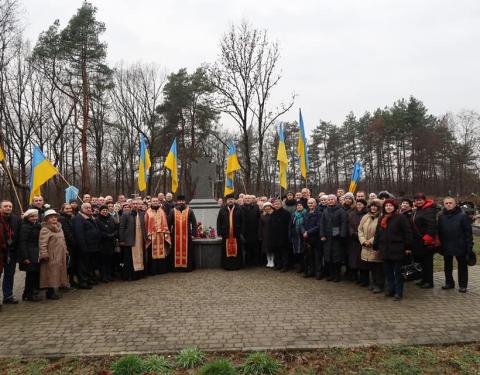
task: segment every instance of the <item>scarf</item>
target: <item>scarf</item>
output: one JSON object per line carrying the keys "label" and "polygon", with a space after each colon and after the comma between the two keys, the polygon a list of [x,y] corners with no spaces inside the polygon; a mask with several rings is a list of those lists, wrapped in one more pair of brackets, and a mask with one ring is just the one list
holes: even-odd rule
{"label": "scarf", "polygon": [[390,218],[394,216],[394,214],[392,213],[388,214],[386,214],[382,217],[381,221],[381,225],[382,229],[387,229],[388,222]]}
{"label": "scarf", "polygon": [[306,212],[305,208],[304,210],[300,211],[295,211],[294,216],[294,222],[297,233],[300,233],[300,229],[303,224],[304,219],[303,218],[303,217]]}

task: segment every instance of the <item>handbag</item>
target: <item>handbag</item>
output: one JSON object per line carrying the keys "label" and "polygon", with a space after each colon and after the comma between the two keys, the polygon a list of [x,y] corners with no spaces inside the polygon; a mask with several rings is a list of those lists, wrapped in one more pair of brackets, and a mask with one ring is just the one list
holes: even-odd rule
{"label": "handbag", "polygon": [[401,271],[402,276],[406,281],[417,280],[421,278],[422,276],[423,269],[420,263],[416,262],[412,259],[412,261],[408,264],[402,266]]}
{"label": "handbag", "polygon": [[477,262],[476,256],[475,252],[471,251],[468,251],[466,255],[466,261],[468,266],[475,266]]}

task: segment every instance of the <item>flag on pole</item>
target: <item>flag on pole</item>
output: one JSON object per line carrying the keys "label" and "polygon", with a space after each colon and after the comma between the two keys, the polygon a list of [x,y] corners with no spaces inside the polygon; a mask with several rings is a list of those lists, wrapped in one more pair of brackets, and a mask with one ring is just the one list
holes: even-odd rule
{"label": "flag on pole", "polygon": [[3,161],[5,159],[5,155],[2,147],[1,146],[0,144],[0,161]]}
{"label": "flag on pole", "polygon": [[287,179],[286,172],[287,174],[288,161],[285,144],[285,141],[283,127],[280,123],[278,130],[279,142],[277,154],[277,159],[279,163],[279,174],[280,186],[285,189],[287,188]]}
{"label": "flag on pole", "polygon": [[233,141],[231,141],[229,146],[229,150],[227,158],[226,175],[225,182],[224,195],[230,194],[234,192],[234,182],[235,172],[240,169],[240,166]]}
{"label": "flag on pole", "polygon": [[151,166],[151,162],[149,152],[144,139],[143,134],[140,137],[140,157],[139,164],[138,183],[139,191],[143,191],[147,189],[148,176],[149,170]]}
{"label": "flag on pole", "polygon": [[77,187],[71,185],[65,189],[65,203],[70,203],[71,200],[76,200],[78,196],[79,190]]}
{"label": "flag on pole", "polygon": [[177,148],[176,137],[173,142],[171,147],[164,164],[165,167],[170,170],[171,174],[172,184],[172,192],[174,193],[177,191],[178,187],[178,161]]}
{"label": "flag on pole", "polygon": [[32,165],[30,179],[30,192],[29,203],[32,203],[34,195],[35,196],[41,195],[40,187],[59,172],[57,170],[46,157],[37,145],[35,145],[33,151]]}
{"label": "flag on pole", "polygon": [[349,192],[354,193],[356,189],[357,185],[361,178],[363,171],[363,169],[360,162],[356,161],[353,168],[351,180],[349,187]]}
{"label": "flag on pole", "polygon": [[299,133],[297,146],[297,150],[300,160],[300,165],[301,173],[302,177],[307,178],[307,172],[309,168],[308,149],[307,139],[306,139],[303,119],[301,109],[299,111]]}

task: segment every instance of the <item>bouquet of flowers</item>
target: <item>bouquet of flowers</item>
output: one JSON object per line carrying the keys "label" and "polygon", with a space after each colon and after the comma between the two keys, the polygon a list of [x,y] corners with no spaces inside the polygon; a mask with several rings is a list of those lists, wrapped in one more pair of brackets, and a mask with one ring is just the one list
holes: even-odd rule
{"label": "bouquet of flowers", "polygon": [[215,229],[209,226],[210,227],[208,227],[200,222],[198,222],[197,225],[197,238],[213,239],[216,238],[216,233]]}

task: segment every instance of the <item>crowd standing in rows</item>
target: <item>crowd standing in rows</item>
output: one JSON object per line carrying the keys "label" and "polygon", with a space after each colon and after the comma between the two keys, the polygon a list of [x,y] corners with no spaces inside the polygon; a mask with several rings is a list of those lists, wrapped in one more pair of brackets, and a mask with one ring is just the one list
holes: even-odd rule
{"label": "crowd standing in rows", "polygon": [[[218,201],[220,208],[217,221],[217,233],[222,239],[222,267],[227,270],[237,270],[245,266],[263,266],[284,272],[293,269],[307,277],[334,282],[349,280],[376,293],[382,293],[397,300],[402,300],[404,281],[401,268],[413,259],[421,264],[421,279],[416,283],[420,288],[429,289],[434,287],[433,270],[434,255],[438,252],[444,257],[445,283],[441,289],[454,289],[453,258],[457,259],[459,292],[467,292],[468,276],[467,260],[473,250],[472,217],[471,212],[464,213],[453,197],[446,197],[441,208],[421,193],[415,194],[412,201],[406,198],[395,199],[388,191],[367,194],[359,190],[355,195],[338,188],[336,194],[319,193],[317,199],[311,197],[309,189],[305,188],[299,193],[290,192],[282,199],[240,194],[238,198],[231,194]],[[22,300],[36,302],[45,299],[55,300],[60,297],[59,291],[73,288],[90,289],[101,282],[106,283],[119,279],[130,281],[171,271],[192,271],[195,267],[193,239],[198,236],[196,217],[181,194],[173,201],[173,195],[160,193],[157,197],[127,199],[121,194],[115,202],[112,196],[95,197],[85,194],[80,205],[75,199],[55,211],[38,195],[20,218],[12,212],[12,202],[5,200],[0,203],[0,269],[3,273],[3,304],[16,304],[13,288],[16,265],[26,274]]]}

